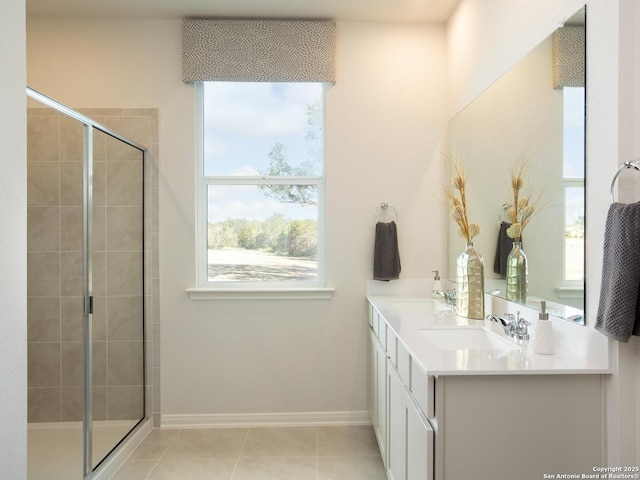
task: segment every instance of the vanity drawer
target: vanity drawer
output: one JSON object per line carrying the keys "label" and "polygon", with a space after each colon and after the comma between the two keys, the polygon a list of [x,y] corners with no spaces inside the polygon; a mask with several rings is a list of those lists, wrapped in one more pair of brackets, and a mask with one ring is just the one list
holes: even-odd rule
{"label": "vanity drawer", "polygon": [[386,351],[387,334],[388,328],[385,321],[384,321],[383,317],[379,316],[379,323],[378,336],[380,343],[385,349]]}
{"label": "vanity drawer", "polygon": [[393,365],[397,368],[397,346],[398,344],[397,337],[393,330],[385,324],[386,330],[386,344],[385,346],[386,352],[391,361]]}
{"label": "vanity drawer", "polygon": [[379,339],[379,332],[381,320],[378,313],[375,309],[372,309],[371,314],[370,321],[371,327],[376,335]]}
{"label": "vanity drawer", "polygon": [[435,377],[426,373],[417,363],[413,362],[411,366],[411,379],[410,388],[416,401],[425,414],[427,418],[432,419],[435,417]]}
{"label": "vanity drawer", "polygon": [[369,325],[373,330],[373,322],[374,314],[377,314],[374,308],[373,309],[373,305],[369,304],[368,313],[368,317]]}
{"label": "vanity drawer", "polygon": [[410,386],[411,376],[411,357],[407,348],[401,341],[397,341],[397,363],[396,367],[404,385],[408,387]]}

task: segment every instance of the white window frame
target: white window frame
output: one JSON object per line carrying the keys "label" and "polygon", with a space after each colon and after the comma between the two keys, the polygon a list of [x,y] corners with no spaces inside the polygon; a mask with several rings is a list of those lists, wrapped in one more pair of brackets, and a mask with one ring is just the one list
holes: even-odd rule
{"label": "white window frame", "polygon": [[[196,287],[186,290],[192,300],[267,299],[331,299],[334,289],[326,286],[325,217],[325,167],[323,162],[321,175],[317,176],[205,176],[204,171],[204,83],[199,81],[195,84],[196,100],[196,218]],[[316,185],[318,194],[317,217],[318,232],[317,277],[315,281],[270,282],[208,281],[208,245],[207,190],[210,185],[263,185],[265,184]],[[326,90],[326,83],[323,93],[323,109]]]}

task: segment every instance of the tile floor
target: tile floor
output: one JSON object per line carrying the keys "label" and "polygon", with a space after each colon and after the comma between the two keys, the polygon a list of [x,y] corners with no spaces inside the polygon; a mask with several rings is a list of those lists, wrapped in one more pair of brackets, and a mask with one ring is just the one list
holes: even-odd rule
{"label": "tile floor", "polygon": [[111,480],[386,480],[386,475],[372,428],[368,426],[321,426],[317,427],[276,427],[177,429],[157,429],[152,431]]}

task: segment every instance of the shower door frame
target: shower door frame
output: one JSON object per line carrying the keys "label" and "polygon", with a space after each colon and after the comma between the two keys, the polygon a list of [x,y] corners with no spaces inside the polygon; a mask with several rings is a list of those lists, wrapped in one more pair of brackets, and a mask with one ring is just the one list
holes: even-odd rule
{"label": "shower door frame", "polygon": [[[145,246],[146,177],[145,173],[148,159],[148,151],[146,147],[130,140],[84,115],[29,87],[25,87],[27,96],[83,124],[83,273],[82,277],[83,289],[83,480],[91,479],[94,475],[95,471],[123,440],[143,422],[147,419],[146,398],[147,375],[146,366],[146,340],[145,301],[146,292],[145,265],[146,261]],[[95,129],[142,152],[142,214],[142,263],[142,321],[143,325],[142,348],[142,399],[143,415],[130,430],[94,467],[92,457],[93,450],[92,379],[93,362],[92,353],[93,278],[92,250],[93,200],[93,133]]]}

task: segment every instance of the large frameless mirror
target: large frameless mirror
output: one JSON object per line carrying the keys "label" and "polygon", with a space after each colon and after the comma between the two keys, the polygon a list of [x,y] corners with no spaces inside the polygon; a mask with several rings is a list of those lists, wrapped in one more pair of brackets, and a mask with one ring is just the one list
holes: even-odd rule
{"label": "large frameless mirror", "polygon": [[[584,270],[585,220],[585,79],[585,9],[581,9],[456,116],[449,124],[450,147],[464,163],[468,178],[468,203],[473,222],[481,225],[482,233],[474,239],[474,247],[484,256],[485,290],[493,295],[506,296],[504,258],[508,253],[500,241],[501,222],[508,222],[505,213],[510,197],[510,166],[519,156],[526,156],[530,165],[527,178],[532,190],[542,193],[542,201],[537,213],[523,232],[522,241],[528,260],[528,295],[524,303],[539,310],[541,300],[546,300],[548,312],[584,325],[585,274]],[[457,226],[450,220],[448,271],[455,282],[457,256],[464,248],[464,240],[457,233]]]}

